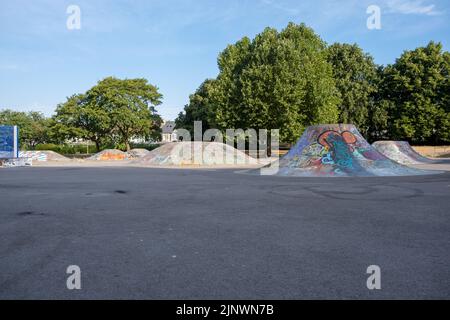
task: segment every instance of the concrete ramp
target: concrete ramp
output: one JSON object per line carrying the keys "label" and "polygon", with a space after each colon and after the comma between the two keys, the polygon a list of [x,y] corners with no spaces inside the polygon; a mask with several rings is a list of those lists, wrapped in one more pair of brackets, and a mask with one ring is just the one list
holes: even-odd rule
{"label": "concrete ramp", "polygon": [[136,164],[156,166],[187,166],[191,165],[196,166],[233,165],[238,165],[257,164],[257,160],[249,156],[245,153],[226,144],[215,142],[203,142],[197,141],[195,142],[177,142],[167,143],[158,148],[154,149],[142,158],[136,161]]}
{"label": "concrete ramp", "polygon": [[436,163],[436,160],[430,159],[421,155],[413,149],[407,141],[377,141],[372,144],[374,148],[387,157],[399,163],[408,165],[409,164],[429,164]]}
{"label": "concrete ramp", "polygon": [[114,149],[106,149],[86,159],[86,160],[93,161],[116,161],[127,160],[131,157],[128,154],[120,150]]}
{"label": "concrete ramp", "polygon": [[358,176],[401,176],[431,174],[440,173],[435,171],[429,171],[412,168],[405,166],[391,160],[371,146],[358,131],[354,125],[348,124],[329,124],[308,127],[302,136],[296,144],[279,162],[279,169],[276,175],[290,176],[333,177]]}
{"label": "concrete ramp", "polygon": [[146,149],[140,148],[137,148],[130,150],[128,153],[131,158],[141,158],[149,154],[151,152]]}
{"label": "concrete ramp", "polygon": [[20,151],[19,153],[19,157],[22,158],[26,158],[31,160],[40,162],[53,161],[70,161],[70,159],[60,154],[53,151],[47,150],[40,150],[36,151]]}

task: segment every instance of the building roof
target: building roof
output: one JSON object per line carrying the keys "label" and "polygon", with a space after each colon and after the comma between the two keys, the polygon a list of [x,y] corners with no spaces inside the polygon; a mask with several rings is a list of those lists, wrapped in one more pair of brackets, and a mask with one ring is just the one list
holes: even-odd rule
{"label": "building roof", "polygon": [[162,129],[162,133],[165,134],[169,134],[173,133],[173,132],[175,128],[175,122],[173,121],[167,121],[163,124]]}

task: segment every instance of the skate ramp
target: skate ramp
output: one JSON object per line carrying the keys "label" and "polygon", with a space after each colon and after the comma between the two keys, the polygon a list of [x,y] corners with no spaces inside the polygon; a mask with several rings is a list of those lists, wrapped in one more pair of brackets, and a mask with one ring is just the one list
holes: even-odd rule
{"label": "skate ramp", "polygon": [[430,164],[439,162],[439,160],[434,160],[423,156],[414,150],[407,141],[377,141],[372,144],[374,148],[387,157],[399,163],[408,165],[409,164]]}
{"label": "skate ramp", "polygon": [[196,166],[233,165],[240,165],[257,164],[257,160],[249,156],[245,153],[226,144],[217,142],[203,142],[175,142],[167,143],[151,151],[143,158],[136,161],[137,164],[155,166],[187,166],[191,165]]}
{"label": "skate ramp", "polygon": [[70,159],[60,154],[53,151],[47,150],[40,150],[38,151],[20,151],[19,154],[19,158],[26,158],[31,160],[40,162],[55,161],[70,161]]}
{"label": "skate ramp", "polygon": [[95,161],[114,161],[127,160],[131,157],[128,154],[120,150],[114,149],[106,149],[86,159],[86,160]]}
{"label": "skate ramp", "polygon": [[358,176],[401,176],[431,174],[440,173],[436,171],[429,171],[412,168],[396,163],[379,152],[364,139],[354,125],[346,124],[330,124],[328,125],[320,125],[308,127],[302,136],[296,144],[284,157],[279,160],[279,170],[274,174],[285,176],[335,177]]}
{"label": "skate ramp", "polygon": [[129,154],[131,158],[141,158],[149,154],[151,152],[146,149],[142,148],[136,148],[131,150],[127,153]]}

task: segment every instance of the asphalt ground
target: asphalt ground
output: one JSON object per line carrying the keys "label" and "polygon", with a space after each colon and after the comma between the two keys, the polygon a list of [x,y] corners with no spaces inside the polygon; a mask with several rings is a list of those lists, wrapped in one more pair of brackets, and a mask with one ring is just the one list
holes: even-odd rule
{"label": "asphalt ground", "polygon": [[[302,178],[250,175],[238,173],[231,169],[198,169],[194,170],[114,167],[28,167],[0,169],[0,299],[103,299],[112,298],[151,299],[323,299],[450,298],[450,172],[438,175],[398,177],[343,178]],[[78,265],[81,270],[81,290],[69,290],[66,286],[68,265]],[[381,268],[381,290],[369,290],[366,285],[367,269],[372,264]]]}

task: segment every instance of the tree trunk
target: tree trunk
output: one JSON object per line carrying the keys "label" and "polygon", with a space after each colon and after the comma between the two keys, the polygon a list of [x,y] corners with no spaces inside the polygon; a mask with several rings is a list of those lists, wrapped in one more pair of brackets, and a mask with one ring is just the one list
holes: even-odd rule
{"label": "tree trunk", "polygon": [[129,141],[127,140],[125,144],[126,144],[126,147],[128,153],[131,149]]}
{"label": "tree trunk", "polygon": [[96,150],[98,153],[100,150],[100,144],[98,140],[95,140]]}

